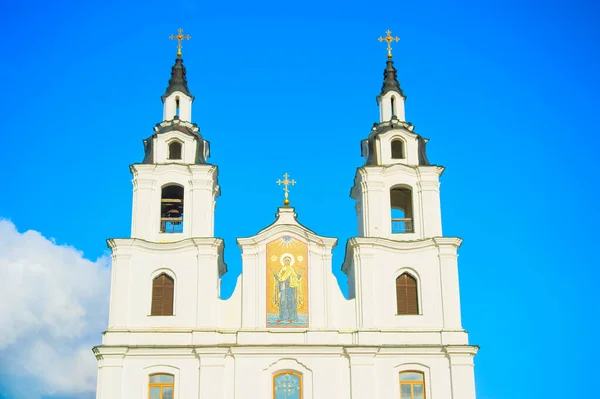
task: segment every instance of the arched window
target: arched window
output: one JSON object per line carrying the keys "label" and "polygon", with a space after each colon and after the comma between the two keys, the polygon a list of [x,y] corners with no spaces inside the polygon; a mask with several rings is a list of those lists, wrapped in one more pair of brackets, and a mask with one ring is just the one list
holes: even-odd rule
{"label": "arched window", "polygon": [[173,316],[174,294],[174,280],[168,274],[163,273],[153,279],[152,288],[151,316]]}
{"label": "arched window", "polygon": [[182,159],[182,145],[181,143],[177,141],[172,141],[168,146],[168,159],[178,160]]}
{"label": "arched window", "polygon": [[178,116],[180,115],[180,101],[179,97],[176,97],[175,100],[175,115]]}
{"label": "arched window", "polygon": [[400,373],[399,379],[400,385],[401,399],[426,399],[424,377],[423,373],[415,371],[406,371]]}
{"label": "arched window", "polygon": [[302,375],[299,373],[288,371],[273,374],[273,399],[302,399]]}
{"label": "arched window", "polygon": [[391,215],[391,229],[392,233],[414,233],[412,203],[412,192],[410,188],[404,187],[399,187],[390,189]]}
{"label": "arched window", "polygon": [[396,109],[395,98],[393,95],[391,98],[391,116],[397,115],[396,114]]}
{"label": "arched window", "polygon": [[418,300],[417,283],[416,279],[406,272],[396,278],[396,288],[397,310],[397,315],[418,315]]}
{"label": "arched window", "polygon": [[170,374],[153,374],[149,376],[149,399],[173,399],[174,387],[174,376]]}
{"label": "arched window", "polygon": [[391,141],[391,153],[392,159],[404,159],[404,144],[402,140],[398,139]]}
{"label": "arched window", "polygon": [[184,190],[182,186],[176,185],[169,185],[162,188],[161,203],[161,220],[160,233],[183,233],[183,216],[184,206],[183,202]]}

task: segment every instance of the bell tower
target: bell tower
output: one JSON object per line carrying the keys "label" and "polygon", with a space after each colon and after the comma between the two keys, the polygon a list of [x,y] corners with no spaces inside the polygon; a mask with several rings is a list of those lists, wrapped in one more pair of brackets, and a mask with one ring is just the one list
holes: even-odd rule
{"label": "bell tower", "polygon": [[427,140],[415,132],[412,124],[405,121],[404,103],[406,98],[397,79],[397,73],[392,56],[390,43],[400,39],[391,37],[389,29],[386,37],[378,40],[388,42],[388,54],[381,93],[376,97],[379,108],[380,122],[374,124],[369,135],[361,144],[365,165],[358,169],[350,196],[356,200],[359,236],[370,237],[384,237],[395,240],[412,240],[442,236],[439,192],[439,178],[444,170],[442,166],[431,165],[427,158],[426,151]]}
{"label": "bell tower", "polygon": [[190,38],[183,35],[180,28],[178,36],[170,36],[178,40],[178,51],[166,91],[161,97],[163,104],[163,121],[155,126],[153,134],[143,141],[145,153],[142,163],[131,165],[134,186],[132,228],[132,237],[153,241],[178,241],[185,238],[196,237],[212,237],[214,230],[214,212],[216,200],[220,193],[217,178],[217,167],[206,163],[210,154],[208,141],[203,138],[197,125],[191,122],[191,108],[194,98],[188,88],[186,72],[181,52],[181,40]]}
{"label": "bell tower", "polygon": [[[458,249],[463,241],[459,237],[443,237],[440,206],[439,179],[445,169],[429,162],[426,152],[427,140],[417,133],[411,123],[406,121],[404,106],[406,96],[400,87],[390,45],[394,39],[387,30],[387,37],[378,39],[388,43],[388,52],[382,88],[377,98],[380,120],[372,126],[371,131],[361,143],[364,164],[357,169],[350,196],[355,200],[358,223],[358,236],[347,241],[345,260],[342,269],[348,276],[348,296],[356,302],[357,330],[382,334],[378,342],[402,342],[402,361],[411,363],[410,370],[417,370],[424,375],[431,371],[431,385],[438,384],[438,394],[445,398],[460,399],[475,399],[473,360],[478,348],[469,344],[467,332],[462,328],[458,273]],[[418,397],[414,387],[402,382],[403,375],[401,371],[399,375],[402,397]],[[356,382],[357,386],[372,386],[370,375]],[[426,354],[421,350],[425,341],[433,350]],[[431,397],[422,393],[431,388],[419,388],[420,397]],[[435,378],[446,381],[446,385],[433,382]],[[408,353],[419,353],[420,357],[409,357]],[[395,338],[386,341],[387,334]],[[435,364],[441,366],[434,372]],[[369,392],[365,392],[363,397],[369,397]],[[419,365],[428,367],[419,370]]]}

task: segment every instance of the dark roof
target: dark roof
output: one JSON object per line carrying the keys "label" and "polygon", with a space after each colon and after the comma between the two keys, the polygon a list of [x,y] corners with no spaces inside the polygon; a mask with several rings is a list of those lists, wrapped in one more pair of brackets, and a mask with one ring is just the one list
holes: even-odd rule
{"label": "dark roof", "polygon": [[376,165],[375,152],[375,140],[379,135],[394,129],[403,129],[417,136],[418,146],[418,158],[419,166],[430,166],[431,164],[427,158],[426,149],[426,140],[421,136],[413,131],[414,127],[410,122],[403,122],[398,120],[396,116],[392,116],[392,119],[388,122],[374,123],[372,130],[367,139],[365,140],[368,147],[368,156],[366,162],[367,165]]}
{"label": "dark roof", "polygon": [[401,95],[402,97],[406,98],[403,92],[397,79],[397,71],[394,66],[392,58],[388,58],[384,72],[384,79],[380,95],[381,97],[390,91],[395,91]]}
{"label": "dark roof", "polygon": [[175,61],[175,63],[172,68],[171,74],[171,78],[169,80],[169,84],[165,92],[161,97],[162,101],[171,94],[176,91],[182,92],[188,96],[192,98],[192,102],[194,98],[189,89],[187,83],[186,73],[186,69],[183,63],[183,59],[178,56]]}
{"label": "dark roof", "polygon": [[207,162],[204,156],[204,146],[206,145],[208,150],[210,147],[210,143],[202,138],[198,126],[194,123],[182,121],[176,115],[172,121],[164,121],[157,124],[154,128],[155,133],[143,141],[145,154],[142,163],[145,164],[154,164],[153,151],[153,139],[159,135],[172,131],[178,131],[193,137],[196,141],[196,151],[195,164],[206,164]]}

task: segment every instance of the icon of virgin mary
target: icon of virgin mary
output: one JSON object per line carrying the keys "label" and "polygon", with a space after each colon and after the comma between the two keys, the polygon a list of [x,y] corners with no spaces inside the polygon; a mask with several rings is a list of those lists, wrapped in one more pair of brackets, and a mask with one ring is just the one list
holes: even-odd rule
{"label": "icon of virgin mary", "polygon": [[282,268],[277,272],[273,270],[274,284],[274,297],[273,299],[275,306],[279,308],[279,315],[276,323],[292,323],[298,321],[297,309],[301,307],[303,303],[301,281],[302,275],[297,274],[293,267],[294,259],[292,255],[288,254],[284,254],[281,258]]}

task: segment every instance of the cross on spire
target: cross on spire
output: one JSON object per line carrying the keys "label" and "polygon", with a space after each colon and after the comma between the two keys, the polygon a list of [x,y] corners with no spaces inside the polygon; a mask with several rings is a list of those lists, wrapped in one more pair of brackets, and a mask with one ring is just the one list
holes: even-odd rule
{"label": "cross on spire", "polygon": [[387,43],[388,58],[392,58],[392,50],[391,43],[394,41],[398,42],[401,39],[398,37],[392,37],[391,35],[391,31],[388,29],[386,32],[387,36],[384,38],[385,37],[380,37],[377,39],[381,42],[386,41]]}
{"label": "cross on spire", "polygon": [[178,53],[177,51],[177,56],[181,58],[182,54],[181,50],[182,46],[181,42],[184,40],[190,40],[192,36],[188,35],[183,35],[183,29],[179,27],[178,31],[178,35],[177,36],[171,35],[169,38],[172,40],[176,39],[178,43],[177,45]]}
{"label": "cross on spire", "polygon": [[295,180],[289,180],[289,176],[288,173],[284,173],[284,180],[278,179],[276,183],[279,185],[283,185],[284,196],[284,205],[287,206],[289,205],[290,201],[288,198],[289,190],[288,185],[292,185],[292,186],[296,184]]}

